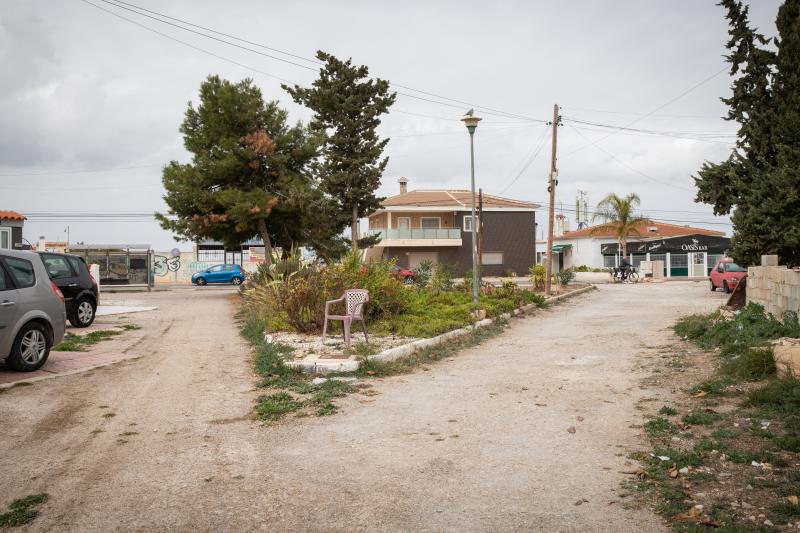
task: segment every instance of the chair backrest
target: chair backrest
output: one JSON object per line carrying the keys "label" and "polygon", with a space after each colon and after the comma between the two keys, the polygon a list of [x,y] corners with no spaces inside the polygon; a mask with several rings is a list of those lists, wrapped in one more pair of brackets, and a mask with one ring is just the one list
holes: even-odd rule
{"label": "chair backrest", "polygon": [[344,297],[346,305],[346,311],[348,315],[357,318],[362,318],[363,305],[369,301],[369,292],[365,289],[352,289],[344,291]]}

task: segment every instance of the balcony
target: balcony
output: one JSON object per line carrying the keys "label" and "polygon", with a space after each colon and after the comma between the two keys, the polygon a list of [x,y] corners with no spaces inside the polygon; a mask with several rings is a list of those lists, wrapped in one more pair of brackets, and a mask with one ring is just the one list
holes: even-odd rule
{"label": "balcony", "polygon": [[461,228],[438,228],[386,229],[380,228],[368,230],[362,234],[362,237],[380,235],[382,240],[378,245],[384,247],[396,247],[413,246],[417,247],[434,246],[462,246]]}

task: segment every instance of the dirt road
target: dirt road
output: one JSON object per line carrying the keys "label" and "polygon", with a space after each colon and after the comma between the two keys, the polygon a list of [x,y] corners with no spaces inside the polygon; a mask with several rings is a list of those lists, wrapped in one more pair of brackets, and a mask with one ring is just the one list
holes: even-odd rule
{"label": "dirt road", "polygon": [[106,368],[12,389],[0,395],[0,502],[44,491],[51,496],[28,530],[131,531],[362,530],[401,531],[659,531],[663,525],[650,512],[624,510],[618,494],[626,452],[638,446],[636,401],[647,393],[639,387],[642,359],[657,355],[656,346],[671,342],[668,327],[680,314],[711,309],[721,303],[724,295],[709,293],[703,283],[668,283],[657,285],[607,286],[536,315],[514,321],[506,333],[422,372],[374,382],[377,397],[352,396],[340,402],[341,413],[330,417],[292,420],[276,427],[264,427],[248,419],[256,395],[247,349],[234,326],[229,292],[187,290],[136,296],[147,305],[159,305],[159,310],[132,318],[147,333],[132,347],[144,357]]}

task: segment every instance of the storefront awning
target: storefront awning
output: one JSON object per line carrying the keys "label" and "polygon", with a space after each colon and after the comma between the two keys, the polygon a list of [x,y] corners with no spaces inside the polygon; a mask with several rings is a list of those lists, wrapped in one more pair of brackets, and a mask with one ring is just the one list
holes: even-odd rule
{"label": "storefront awning", "polygon": [[552,248],[552,252],[555,253],[560,253],[564,250],[571,248],[572,244],[561,244],[559,245],[553,245]]}

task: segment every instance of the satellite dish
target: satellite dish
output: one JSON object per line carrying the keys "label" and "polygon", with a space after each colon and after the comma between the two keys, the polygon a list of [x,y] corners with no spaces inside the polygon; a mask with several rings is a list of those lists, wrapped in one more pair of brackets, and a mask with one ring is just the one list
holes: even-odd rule
{"label": "satellite dish", "polygon": [[181,253],[180,249],[176,248],[171,249],[171,253],[172,257],[180,257]]}

